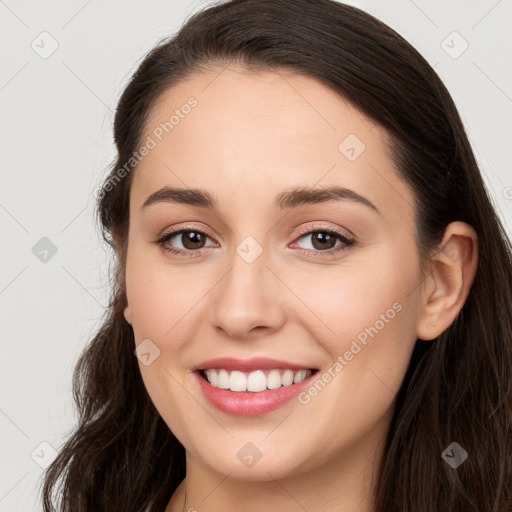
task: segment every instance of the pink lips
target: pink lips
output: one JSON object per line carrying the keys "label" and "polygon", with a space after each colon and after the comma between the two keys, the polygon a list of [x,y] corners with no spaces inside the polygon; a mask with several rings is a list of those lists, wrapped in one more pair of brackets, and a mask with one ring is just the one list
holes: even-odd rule
{"label": "pink lips", "polygon": [[232,358],[218,358],[202,362],[194,368],[197,381],[206,399],[220,411],[237,416],[255,416],[265,414],[278,408],[296,396],[310,385],[313,374],[300,383],[260,392],[236,392],[215,387],[205,380],[201,371],[205,369],[223,369],[234,371],[250,372],[260,369],[290,369],[295,371],[313,368],[307,366],[266,358],[255,358],[248,360],[240,360]]}
{"label": "pink lips", "polygon": [[310,367],[286,362],[279,360],[259,357],[246,360],[241,360],[233,358],[218,358],[205,361],[197,365],[193,370],[216,369],[224,369],[232,371],[251,372],[259,369],[263,370],[268,369],[290,369],[296,371],[303,369],[310,369]]}

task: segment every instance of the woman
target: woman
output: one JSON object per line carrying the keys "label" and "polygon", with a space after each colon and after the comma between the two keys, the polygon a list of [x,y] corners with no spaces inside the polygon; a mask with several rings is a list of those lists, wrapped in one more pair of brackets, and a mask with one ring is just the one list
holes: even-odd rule
{"label": "woman", "polygon": [[117,264],[111,304],[105,322],[78,362],[73,382],[80,423],[47,472],[43,492],[45,510],[50,510],[58,479],[62,479],[59,506],[65,511],[295,510],[424,511],[500,511],[512,509],[512,246],[493,208],[460,119],[450,95],[428,63],[394,31],[363,11],[328,0],[273,0],[234,0],[196,13],[175,36],[158,44],[144,59],[120,98],[113,129],[119,158],[98,194],[98,211],[105,239],[115,251]]}

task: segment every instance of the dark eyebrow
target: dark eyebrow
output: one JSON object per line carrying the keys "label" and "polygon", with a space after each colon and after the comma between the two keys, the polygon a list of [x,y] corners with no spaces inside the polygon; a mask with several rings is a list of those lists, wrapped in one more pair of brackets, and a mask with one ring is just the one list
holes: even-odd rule
{"label": "dark eyebrow", "polygon": [[283,209],[292,208],[307,204],[314,204],[329,201],[349,200],[363,204],[369,207],[381,215],[380,211],[371,201],[352,190],[341,186],[332,186],[323,188],[316,188],[298,187],[282,193],[278,195],[274,206]]}
{"label": "dark eyebrow", "polygon": [[173,188],[166,186],[151,194],[145,201],[141,209],[143,209],[152,204],[159,202],[167,202],[179,204],[183,204],[217,210],[218,206],[216,199],[208,192],[197,189]]}
{"label": "dark eyebrow", "polygon": [[[333,186],[324,188],[317,188],[299,187],[283,192],[277,196],[273,207],[283,210],[297,207],[308,204],[315,204],[328,201],[347,200],[358,202],[369,207],[378,213],[381,214],[377,207],[369,200],[350,189],[339,186]],[[210,209],[216,211],[218,210],[218,203],[215,197],[208,192],[200,189],[192,189],[163,187],[149,196],[145,201],[142,208],[158,202],[167,202],[179,204],[183,204]]]}

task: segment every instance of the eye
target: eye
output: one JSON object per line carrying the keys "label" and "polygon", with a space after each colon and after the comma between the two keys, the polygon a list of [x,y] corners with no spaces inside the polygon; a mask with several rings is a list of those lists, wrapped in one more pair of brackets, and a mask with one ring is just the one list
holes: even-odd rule
{"label": "eye", "polygon": [[[163,250],[176,254],[183,254],[187,256],[193,256],[189,253],[199,253],[201,248],[205,247],[206,239],[210,238],[207,234],[200,230],[196,229],[191,229],[184,228],[172,231],[163,235],[155,243],[162,247]],[[181,244],[183,248],[176,248],[169,245],[169,243],[174,239]]]}
{"label": "eye", "polygon": [[[302,249],[302,252],[316,256],[322,256],[326,253],[330,254],[350,248],[355,242],[355,240],[347,237],[342,233],[334,229],[322,227],[320,228],[311,229],[301,234],[297,240],[309,238],[311,249]],[[336,246],[337,241],[341,242]]]}

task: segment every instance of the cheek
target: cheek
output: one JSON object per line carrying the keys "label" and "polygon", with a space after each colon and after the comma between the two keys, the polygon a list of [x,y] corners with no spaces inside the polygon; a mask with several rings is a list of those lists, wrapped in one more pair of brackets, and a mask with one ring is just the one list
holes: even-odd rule
{"label": "cheek", "polygon": [[355,341],[363,347],[369,346],[371,340],[397,348],[405,331],[413,327],[412,319],[415,315],[415,310],[401,283],[387,283],[382,280],[376,285],[372,280],[367,282],[362,279],[356,282],[345,280],[341,289],[336,288],[332,294],[331,301],[322,302],[322,314],[325,322],[333,336],[324,337],[330,355],[339,355],[350,349]]}
{"label": "cheek", "polygon": [[329,330],[323,324],[314,335],[331,359],[318,374],[318,379],[298,397],[310,417],[315,417],[316,427],[310,431],[313,437],[316,433],[351,444],[370,432],[379,422],[389,420],[393,409],[393,404],[407,370],[415,340],[415,317],[417,310],[410,287],[406,281],[413,282],[413,274],[406,273],[383,275],[377,286],[371,275],[358,275],[335,282],[326,280],[323,289],[332,300],[326,300],[325,295],[310,293],[310,297],[323,307],[317,311]]}
{"label": "cheek", "polygon": [[[370,340],[382,340],[378,343],[394,349],[407,344],[407,336],[414,335],[415,327],[419,268],[414,257],[405,259],[402,252],[388,248],[368,254],[364,261],[348,260],[338,268],[328,267],[309,276],[294,279],[294,292],[304,303],[304,324],[309,330],[315,324],[315,339],[319,340],[333,358],[351,349],[352,341],[357,340],[361,346],[368,346]],[[288,282],[294,277],[289,275]]]}
{"label": "cheek", "polygon": [[198,304],[207,291],[209,285],[202,274],[195,274],[185,266],[173,266],[165,263],[165,256],[152,250],[134,247],[132,251],[128,256],[126,282],[128,302],[132,313],[134,334],[137,341],[148,338],[162,341],[171,336],[176,340],[180,340],[179,332],[186,323],[187,316]]}
{"label": "cheek", "polygon": [[[316,317],[307,313],[304,325],[310,330],[315,324],[315,337],[332,359],[325,376],[325,381],[334,382],[327,394],[322,391],[324,397],[343,404],[363,421],[365,415],[378,417],[391,403],[401,384],[409,363],[416,339],[417,300],[419,268],[414,257],[404,258],[401,252],[389,250],[361,265],[346,267],[337,272],[330,272],[313,280],[297,282],[295,289],[298,296],[307,298],[307,306],[316,313]],[[316,396],[316,391],[312,389],[312,396]]]}

